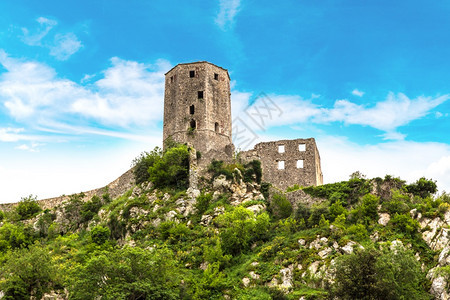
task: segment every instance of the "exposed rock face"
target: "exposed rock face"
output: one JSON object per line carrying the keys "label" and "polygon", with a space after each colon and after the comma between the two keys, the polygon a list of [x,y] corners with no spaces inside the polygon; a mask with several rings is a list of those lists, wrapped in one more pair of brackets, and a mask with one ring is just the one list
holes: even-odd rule
{"label": "exposed rock face", "polygon": [[378,224],[383,225],[381,226],[386,226],[390,220],[390,215],[387,213],[380,213],[379,216]]}
{"label": "exposed rock face", "polygon": [[429,270],[427,277],[432,283],[430,290],[430,293],[438,300],[450,299],[449,282],[441,275],[437,271],[438,268],[450,265],[450,211],[448,211],[444,214],[443,218],[437,217],[433,219],[426,218],[422,218],[422,215],[415,210],[413,210],[409,213],[418,220],[421,229],[428,229],[422,232],[422,236],[423,238],[430,248],[436,251],[441,251],[438,260],[438,266]]}

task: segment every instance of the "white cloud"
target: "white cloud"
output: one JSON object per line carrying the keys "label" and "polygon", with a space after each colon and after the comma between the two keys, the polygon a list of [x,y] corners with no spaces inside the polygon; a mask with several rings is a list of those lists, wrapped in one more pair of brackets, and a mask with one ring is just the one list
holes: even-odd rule
{"label": "white cloud", "polygon": [[437,97],[426,97],[422,96],[412,99],[401,93],[395,94],[390,92],[384,101],[377,102],[374,107],[367,107],[363,105],[358,105],[346,100],[340,100],[336,101],[333,108],[329,109],[323,109],[322,115],[314,121],[318,122],[339,121],[348,124],[366,125],[383,131],[390,132],[401,126],[405,125],[412,121],[427,115],[429,111],[446,101],[450,99],[450,95],[445,95]]}
{"label": "white cloud", "polygon": [[336,137],[325,136],[316,138],[320,154],[325,183],[348,180],[350,174],[358,170],[370,178],[377,177],[383,177],[387,174],[400,177],[400,178],[409,182],[413,182],[424,176],[429,179],[437,180],[438,187],[440,191],[445,190],[450,192],[450,146],[446,144],[436,143],[422,143],[407,141],[396,141],[383,143],[372,145],[359,145],[349,141],[345,138],[341,137]]}
{"label": "white cloud", "polygon": [[42,17],[35,20],[39,23],[39,27],[33,31],[26,28],[22,28],[22,41],[26,44],[32,46],[38,46],[46,48],[50,50],[49,54],[57,59],[63,61],[69,59],[71,55],[79,51],[83,46],[81,42],[73,32],[55,33],[52,40],[50,32],[53,29],[58,25],[58,21]]}
{"label": "white cloud", "polygon": [[50,55],[55,56],[56,59],[64,61],[68,59],[72,55],[82,48],[82,43],[78,39],[76,35],[72,33],[65,34],[59,34],[55,35],[54,44],[50,48]]}
{"label": "white cloud", "polygon": [[241,1],[239,0],[220,0],[219,3],[219,12],[215,20],[216,24],[223,30],[225,30],[229,28],[233,25],[235,17],[238,14],[241,3]]}
{"label": "white cloud", "polygon": [[15,147],[15,149],[32,152],[39,152],[39,147],[43,146],[45,144],[42,144],[33,142],[29,144],[22,144],[18,146]]}
{"label": "white cloud", "polygon": [[59,78],[54,70],[47,66],[36,62],[22,61],[8,57],[4,52],[0,50],[0,63],[8,71],[0,75],[0,99],[12,117],[38,125],[47,124],[50,120],[68,122],[77,115],[109,125],[125,127],[132,124],[147,124],[161,120],[163,113],[164,83],[164,71],[170,69],[170,64],[162,59],[151,65],[122,60],[118,58],[112,58],[112,66],[103,73],[103,78],[88,86],[83,86],[69,80]]}
{"label": "white cloud", "polygon": [[356,96],[361,97],[365,94],[364,92],[357,89],[354,89],[351,93]]}
{"label": "white cloud", "polygon": [[0,128],[0,141],[5,142],[15,142],[20,140],[24,138],[19,134],[24,131],[24,128]]}
{"label": "white cloud", "polygon": [[[322,107],[314,103],[315,95],[309,99],[304,99],[300,96],[282,95],[267,95],[268,105],[282,113],[270,115],[269,109],[257,101],[248,106],[244,105],[245,98],[250,102],[250,96],[246,95],[238,101],[240,111],[233,111],[234,115],[243,114],[243,111],[254,111],[254,114],[265,114],[264,121],[264,128],[276,126],[300,124],[307,122],[311,122],[319,124],[326,124],[332,122],[341,122],[345,124],[368,126],[386,132],[382,136],[386,139],[404,139],[405,135],[396,131],[398,127],[406,125],[412,121],[419,119],[427,115],[433,109],[439,105],[450,99],[450,95],[445,95],[434,97],[428,97],[422,96],[412,99],[401,93],[395,94],[391,92],[384,100],[376,102],[374,106],[369,106],[356,104],[345,99],[336,101],[333,107],[329,108]],[[255,130],[259,126],[253,126]],[[239,94],[235,90],[234,94]],[[262,129],[260,125],[258,129]]]}
{"label": "white cloud", "polygon": [[22,28],[22,34],[23,32],[22,41],[26,44],[32,46],[41,46],[42,44],[41,42],[53,28],[57,25],[57,21],[50,19],[42,17],[39,17],[39,18],[35,20],[38,22],[40,26],[36,29],[34,33],[30,33],[30,32],[31,31],[26,28]]}

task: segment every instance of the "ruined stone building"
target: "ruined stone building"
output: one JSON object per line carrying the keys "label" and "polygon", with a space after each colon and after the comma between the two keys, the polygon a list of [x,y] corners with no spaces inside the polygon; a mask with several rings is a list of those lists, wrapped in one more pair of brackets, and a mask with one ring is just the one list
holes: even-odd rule
{"label": "ruined stone building", "polygon": [[[164,143],[170,138],[177,142],[189,144],[201,153],[200,166],[208,164],[213,159],[229,161],[233,158],[234,146],[232,142],[232,129],[230,87],[230,78],[227,70],[208,62],[195,62],[179,64],[165,74],[164,118],[163,133]],[[295,184],[302,186],[321,185],[323,181],[319,154],[314,138],[307,139],[283,140],[259,143],[252,150],[240,152],[240,157],[245,161],[260,159],[263,173],[263,181],[271,182],[274,186],[284,189]]]}

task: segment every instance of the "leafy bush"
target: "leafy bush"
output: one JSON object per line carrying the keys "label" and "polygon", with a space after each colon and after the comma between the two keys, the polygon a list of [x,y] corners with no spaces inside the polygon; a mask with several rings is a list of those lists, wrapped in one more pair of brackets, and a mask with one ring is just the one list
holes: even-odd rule
{"label": "leafy bush", "polygon": [[203,215],[203,214],[208,208],[213,198],[211,193],[208,193],[206,194],[203,193],[199,195],[196,200],[195,207],[197,210],[198,215]]}
{"label": "leafy bush", "polygon": [[149,179],[157,188],[172,187],[179,189],[186,189],[188,185],[189,175],[189,152],[187,146],[183,145],[179,145],[179,146],[168,149],[163,153],[162,157],[156,157],[153,165],[148,168]]}
{"label": "leafy bush", "polygon": [[258,160],[253,160],[243,166],[245,169],[243,174],[245,183],[246,182],[250,182],[254,181],[258,183],[259,184],[261,183],[262,173],[261,162]]}
{"label": "leafy bush", "polygon": [[105,243],[110,237],[111,233],[109,229],[109,228],[101,226],[102,225],[97,225],[91,230],[90,235],[92,242],[97,243],[95,244],[101,245]]}
{"label": "leafy bush", "polygon": [[333,269],[335,281],[333,285],[329,287],[330,297],[333,299],[402,299],[431,299],[422,287],[425,277],[420,268],[419,264],[412,253],[402,248],[398,248],[393,251],[380,251],[373,248],[367,249],[357,249],[354,254],[348,255],[344,255],[338,258]]}
{"label": "leafy bush", "polygon": [[133,160],[132,164],[133,172],[136,184],[140,184],[144,182],[149,180],[149,176],[148,169],[153,166],[156,161],[162,157],[162,151],[159,147],[155,147],[151,152],[143,152],[137,157]]}
{"label": "leafy bush", "polygon": [[38,198],[35,196],[31,195],[29,196],[21,199],[17,207],[16,206],[16,211],[20,218],[20,220],[25,220],[29,219],[33,217],[42,210],[36,200]]}
{"label": "leafy bush", "polygon": [[389,225],[391,225],[393,230],[399,233],[404,234],[408,237],[413,238],[417,235],[419,227],[418,221],[417,221],[413,219],[408,215],[404,214],[396,214],[389,220]]}
{"label": "leafy bush", "polygon": [[271,200],[270,204],[270,208],[274,216],[279,219],[284,219],[290,216],[291,215],[293,210],[292,205],[287,199],[285,195],[278,193],[274,193]]}
{"label": "leafy bush", "polygon": [[424,198],[428,197],[437,192],[437,186],[435,182],[436,181],[428,180],[427,179],[423,177],[414,183],[409,185],[405,186],[406,191],[422,198]]}
{"label": "leafy bush", "polygon": [[58,275],[57,270],[53,264],[49,251],[40,244],[36,244],[27,249],[21,249],[8,253],[6,260],[0,270],[0,275],[2,279],[0,282],[0,288],[4,294],[2,299],[41,299],[43,295],[58,286]]}
{"label": "leafy bush", "polygon": [[86,202],[82,204],[80,213],[81,215],[81,222],[87,222],[91,220],[95,215],[97,215],[102,205],[102,202],[98,196],[94,195],[91,199],[91,200]]}
{"label": "leafy bush", "polygon": [[151,251],[134,247],[126,247],[110,252],[102,252],[90,258],[84,265],[80,265],[72,271],[71,283],[69,287],[69,291],[72,299],[95,299],[99,298],[112,299],[180,299],[180,294],[178,270],[174,261],[173,256],[170,251],[157,249]]}
{"label": "leafy bush", "polygon": [[265,213],[260,214],[255,218],[252,212],[242,207],[236,207],[233,211],[224,213],[224,214],[217,217],[217,222],[219,226],[219,233],[222,243],[221,243],[226,253],[234,255],[238,254],[242,251],[249,249],[251,242],[264,238],[267,233],[269,222],[269,216]]}

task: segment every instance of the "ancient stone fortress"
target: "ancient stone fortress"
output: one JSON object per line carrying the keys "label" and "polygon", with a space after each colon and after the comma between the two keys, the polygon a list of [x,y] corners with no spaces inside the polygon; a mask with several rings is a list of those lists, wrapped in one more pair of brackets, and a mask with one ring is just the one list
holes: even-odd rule
{"label": "ancient stone fortress", "polygon": [[[234,146],[232,142],[232,129],[230,87],[230,78],[227,70],[208,62],[198,62],[179,64],[165,74],[164,119],[163,135],[164,143],[170,138],[177,142],[189,144],[202,154],[197,163],[200,168],[209,164],[212,159],[231,161],[234,153]],[[262,180],[270,183],[279,188],[284,189],[295,184],[300,186],[321,185],[323,181],[319,154],[314,138],[306,139],[283,140],[259,143],[252,150],[240,152],[239,157],[246,162],[255,159],[261,160],[263,175]]]}

